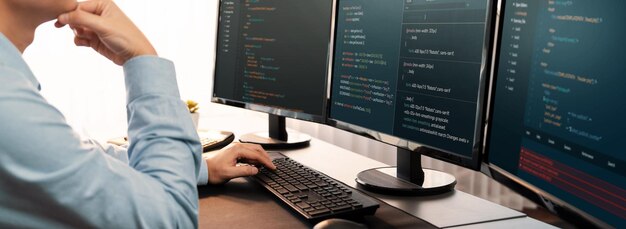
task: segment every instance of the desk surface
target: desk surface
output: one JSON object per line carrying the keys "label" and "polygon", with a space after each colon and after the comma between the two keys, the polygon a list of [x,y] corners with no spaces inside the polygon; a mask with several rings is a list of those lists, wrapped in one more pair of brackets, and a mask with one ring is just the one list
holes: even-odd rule
{"label": "desk surface", "polygon": [[[389,196],[370,193],[366,193],[394,207],[428,222],[438,227],[450,227],[475,224],[513,219],[517,222],[529,222],[524,214],[457,190],[450,193],[436,196],[422,197],[405,197]],[[303,164],[320,171],[352,187],[356,187],[355,176],[361,171],[371,168],[389,166],[384,164],[317,139],[313,139],[310,147],[298,150],[288,151],[283,151],[284,154]],[[201,128],[225,130],[232,131],[238,136],[247,133],[267,129],[267,119],[262,115],[252,115],[248,114],[232,115],[217,117],[203,117],[200,123]],[[253,207],[273,200],[247,199],[237,187],[246,186],[236,182],[233,187],[226,188],[226,190],[234,189],[232,193],[225,191],[217,197],[225,198],[219,201],[241,202]],[[205,208],[204,204],[208,204],[207,198],[212,201],[212,195],[205,195],[208,191],[201,188],[204,193],[200,200],[201,210]],[[201,224],[204,224],[213,213],[211,209],[201,212]],[[270,220],[274,216],[267,212],[250,213],[256,217]],[[231,214],[226,208],[219,212],[220,218],[229,218]],[[282,223],[275,222],[282,226],[298,226],[296,225],[282,225]],[[535,226],[539,225],[550,226],[539,222]],[[236,212],[236,209],[228,209]]]}
{"label": "desk surface", "polygon": [[[233,180],[226,184],[221,186],[213,186],[199,187],[200,201],[200,214],[199,218],[200,228],[290,228],[311,228],[313,225],[305,221],[288,208],[281,204],[276,199],[260,186],[243,178],[239,178]],[[431,229],[436,227],[420,219],[414,217],[382,202],[380,207],[373,216],[367,216],[361,219],[355,220],[371,228],[418,228]]]}

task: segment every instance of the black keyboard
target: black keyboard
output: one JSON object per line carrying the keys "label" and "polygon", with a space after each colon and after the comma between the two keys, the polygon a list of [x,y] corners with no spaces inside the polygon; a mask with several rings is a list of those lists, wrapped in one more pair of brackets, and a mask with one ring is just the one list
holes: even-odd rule
{"label": "black keyboard", "polygon": [[310,222],[317,222],[329,218],[357,218],[361,216],[374,214],[379,205],[377,201],[361,193],[357,190],[333,179],[313,169],[307,167],[279,153],[272,152],[270,155],[278,169],[275,172],[264,168],[260,168],[260,172],[252,178],[259,183],[283,202]]}

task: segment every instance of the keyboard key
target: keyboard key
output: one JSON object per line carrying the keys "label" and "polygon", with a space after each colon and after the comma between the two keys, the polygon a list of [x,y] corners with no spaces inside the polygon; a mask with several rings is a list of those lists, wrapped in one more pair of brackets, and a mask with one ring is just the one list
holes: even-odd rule
{"label": "keyboard key", "polygon": [[328,185],[329,184],[323,181],[317,181],[319,182],[315,182],[315,184],[321,187],[323,187]]}
{"label": "keyboard key", "polygon": [[302,202],[295,205],[297,205],[297,206],[303,209],[311,207],[309,204]]}
{"label": "keyboard key", "polygon": [[310,183],[312,184],[307,184],[306,186],[311,189],[318,188],[318,186],[314,184]]}
{"label": "keyboard key", "polygon": [[321,210],[316,210],[309,212],[308,213],[312,216],[316,216],[330,213],[330,210],[326,209],[319,209]]}
{"label": "keyboard key", "polygon": [[283,186],[284,188],[291,192],[294,192],[299,191],[297,188],[292,185],[287,185]]}
{"label": "keyboard key", "polygon": [[268,183],[272,182],[274,181],[270,178],[262,174],[258,174],[257,176],[263,181],[265,181],[263,182],[270,184]]}
{"label": "keyboard key", "polygon": [[303,191],[308,190],[307,186],[300,184],[294,186],[297,188],[298,188],[298,189]]}

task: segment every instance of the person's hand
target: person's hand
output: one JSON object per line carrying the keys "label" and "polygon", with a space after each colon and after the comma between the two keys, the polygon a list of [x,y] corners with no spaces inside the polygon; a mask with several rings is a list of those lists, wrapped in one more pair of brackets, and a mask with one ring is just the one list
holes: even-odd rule
{"label": "person's hand", "polygon": [[157,55],[156,51],[145,36],[119,8],[112,0],[90,0],[79,3],[76,10],[60,15],[55,25],[60,28],[68,24],[74,30],[75,36],[74,42],[78,46],[90,47],[98,52],[118,65],[122,65],[131,58],[144,55]]}
{"label": "person's hand", "polygon": [[[238,143],[234,143],[229,146],[221,150],[207,154],[204,158],[207,164],[209,177],[209,184],[221,184],[227,182],[231,179],[240,177],[256,175],[259,170],[254,166],[264,166],[269,169],[274,170],[276,169],[269,156],[265,150],[261,146],[253,144]],[[237,165],[240,161],[250,165]]]}

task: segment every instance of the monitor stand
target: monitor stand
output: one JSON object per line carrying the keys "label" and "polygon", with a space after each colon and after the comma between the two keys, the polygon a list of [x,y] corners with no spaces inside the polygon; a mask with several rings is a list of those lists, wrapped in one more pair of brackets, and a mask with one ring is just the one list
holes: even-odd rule
{"label": "monitor stand", "polygon": [[397,167],[387,167],[370,169],[359,173],[356,179],[358,186],[368,191],[387,195],[414,196],[433,195],[445,193],[453,190],[456,183],[456,179],[453,175],[443,172],[430,169],[422,169],[421,162],[422,150],[431,150],[424,147],[421,147],[413,151],[402,148],[398,148],[397,157]]}
{"label": "monitor stand", "polygon": [[247,143],[260,144],[265,149],[294,149],[308,147],[310,143],[311,137],[305,134],[297,132],[288,132],[286,129],[286,122],[285,117],[269,114],[269,132],[259,132],[246,134],[240,137],[240,142]]}

